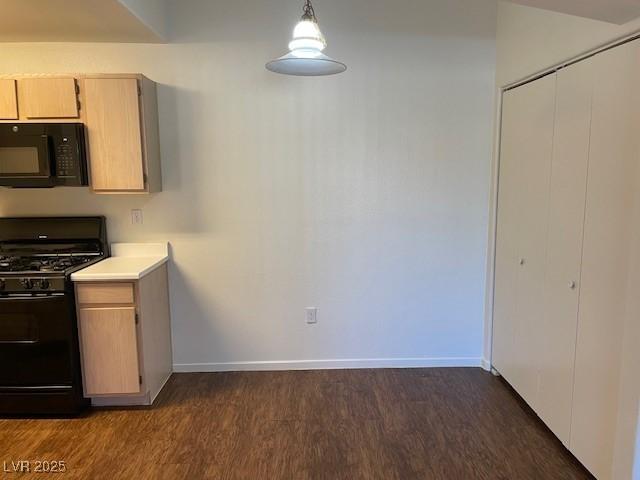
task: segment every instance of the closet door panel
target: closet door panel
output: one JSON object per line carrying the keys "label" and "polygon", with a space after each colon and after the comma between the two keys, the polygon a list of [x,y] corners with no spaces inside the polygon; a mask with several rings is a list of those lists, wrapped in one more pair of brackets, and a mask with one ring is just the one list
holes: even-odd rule
{"label": "closet door panel", "polygon": [[519,291],[517,309],[519,323],[515,341],[516,349],[515,361],[519,385],[517,389],[535,411],[538,411],[538,394],[542,332],[541,326],[544,315],[544,288],[548,223],[549,188],[553,143],[555,104],[556,75],[551,75],[525,86],[531,90],[535,90],[536,95],[531,95],[531,102],[527,107],[529,114],[529,123],[523,127],[527,129],[527,140],[521,147],[521,174],[523,178],[521,189],[520,255],[524,262],[520,267],[518,286]]}
{"label": "closet door panel", "polygon": [[523,111],[521,97],[513,91],[505,93],[503,100],[501,150],[499,173],[495,275],[493,329],[492,364],[507,380],[513,382],[515,376],[512,369],[515,353],[516,311],[519,241],[519,195],[521,182],[519,148],[523,139]]}
{"label": "closet door panel", "polygon": [[540,324],[542,345],[539,354],[540,376],[538,410],[540,417],[565,445],[569,445],[576,337],[585,203],[589,149],[591,106],[593,83],[592,62],[585,61],[562,70],[558,73],[557,81],[554,143],[550,186],[548,231],[544,289],[544,318]]}
{"label": "closet door panel", "polygon": [[638,131],[640,106],[637,100],[639,59],[637,41],[597,55],[592,59],[595,71],[589,165],[587,189],[581,281],[570,448],[576,456],[598,479],[605,480],[611,478],[618,399],[623,327],[630,242],[630,213],[632,209],[635,171],[637,167],[640,135]]}
{"label": "closet door panel", "polygon": [[494,319],[494,347],[496,368],[535,409],[537,403],[539,326],[542,317],[545,246],[547,231],[547,212],[553,133],[555,94],[555,74],[505,93],[501,154],[499,198],[496,273],[496,307]]}

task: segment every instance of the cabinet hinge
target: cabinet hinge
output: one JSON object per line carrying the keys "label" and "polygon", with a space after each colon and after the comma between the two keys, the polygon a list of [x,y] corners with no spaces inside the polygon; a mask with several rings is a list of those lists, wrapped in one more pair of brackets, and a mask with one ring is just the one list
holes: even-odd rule
{"label": "cabinet hinge", "polygon": [[142,377],[140,374],[139,379],[139,383],[141,386],[143,382]]}
{"label": "cabinet hinge", "polygon": [[81,103],[78,99],[77,101],[77,110],[80,111],[81,109]]}
{"label": "cabinet hinge", "polygon": [[80,88],[78,83],[76,81],[75,86],[75,90],[76,94],[79,94],[80,92]]}
{"label": "cabinet hinge", "polygon": [[136,325],[139,324],[139,315],[136,311],[135,316],[135,323]]}
{"label": "cabinet hinge", "polygon": [[146,185],[148,182],[148,177],[147,173],[143,173],[143,183]]}
{"label": "cabinet hinge", "polygon": [[142,90],[140,85],[138,82],[137,86],[137,90],[138,96],[142,96]]}

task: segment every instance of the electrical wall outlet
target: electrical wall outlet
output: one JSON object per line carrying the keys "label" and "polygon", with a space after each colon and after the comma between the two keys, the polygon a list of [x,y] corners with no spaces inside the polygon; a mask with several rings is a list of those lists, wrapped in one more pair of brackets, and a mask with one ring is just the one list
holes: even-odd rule
{"label": "electrical wall outlet", "polygon": [[143,224],[143,214],[141,209],[132,209],[131,212],[131,223],[135,225],[139,225]]}
{"label": "electrical wall outlet", "polygon": [[306,309],[305,307],[306,323],[309,324],[313,324],[317,323],[317,311],[318,311],[317,307],[307,307]]}

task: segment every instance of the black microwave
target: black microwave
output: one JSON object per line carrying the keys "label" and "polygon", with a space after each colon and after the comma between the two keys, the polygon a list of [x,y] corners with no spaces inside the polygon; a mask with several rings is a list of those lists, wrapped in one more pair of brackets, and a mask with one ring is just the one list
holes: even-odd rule
{"label": "black microwave", "polygon": [[0,127],[0,186],[28,188],[32,187],[81,186],[88,185],[87,165],[84,136],[84,125],[80,123],[22,123],[18,124],[2,123]]}

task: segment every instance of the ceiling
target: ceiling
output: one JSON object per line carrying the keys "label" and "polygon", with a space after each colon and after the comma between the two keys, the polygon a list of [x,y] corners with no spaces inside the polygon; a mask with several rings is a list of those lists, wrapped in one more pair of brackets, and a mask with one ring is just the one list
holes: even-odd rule
{"label": "ceiling", "polygon": [[[75,42],[125,42],[156,43],[165,42],[166,26],[165,0],[2,0],[2,15],[0,15],[0,42]],[[507,0],[514,3],[618,24],[622,24],[640,17],[640,0]]]}
{"label": "ceiling", "polygon": [[40,41],[83,42],[129,42],[152,43],[162,42],[161,7],[162,3],[157,0],[2,0],[2,13],[0,17],[0,42],[36,42]]}
{"label": "ceiling", "polygon": [[508,0],[514,3],[584,17],[590,18],[617,24],[621,24],[626,23],[636,18],[640,17],[640,0]]}

